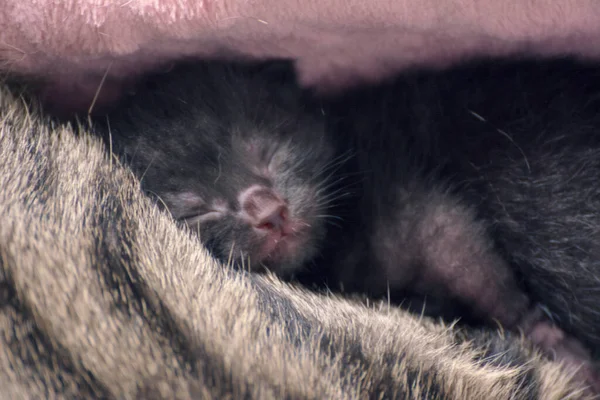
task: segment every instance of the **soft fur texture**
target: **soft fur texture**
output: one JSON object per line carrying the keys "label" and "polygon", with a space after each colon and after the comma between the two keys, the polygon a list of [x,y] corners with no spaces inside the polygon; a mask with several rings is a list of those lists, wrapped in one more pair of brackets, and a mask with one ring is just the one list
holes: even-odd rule
{"label": "soft fur texture", "polygon": [[[268,268],[281,276],[292,275],[320,251],[326,234],[329,205],[336,201],[334,171],[339,164],[332,141],[327,138],[323,113],[318,105],[296,85],[290,63],[267,63],[251,64],[208,61],[179,66],[168,73],[149,77],[144,85],[139,85],[135,94],[121,103],[110,113],[95,120],[94,131],[102,134],[108,147],[130,167],[141,181],[142,189],[181,222],[198,234],[204,244],[219,261],[257,272]],[[270,213],[273,208],[286,215],[278,223]],[[269,228],[260,225],[270,217],[276,223]]]}
{"label": "soft fur texture", "polygon": [[367,307],[350,301],[316,295],[285,285],[272,277],[256,276],[227,269],[213,261],[195,238],[179,228],[143,196],[134,177],[106,154],[100,143],[85,136],[76,136],[70,128],[56,125],[3,89],[0,93],[0,264],[1,322],[0,382],[2,398],[257,398],[428,398],[459,399],[558,399],[583,397],[559,365],[539,358],[513,337],[478,331],[462,331],[411,316],[383,304]]}
{"label": "soft fur texture", "polygon": [[46,1],[24,0],[4,0],[0,12],[0,69],[42,78],[48,84],[46,93],[51,104],[88,110],[105,72],[108,76],[96,104],[113,100],[131,78],[158,66],[185,56],[247,55],[254,58],[285,57],[297,59],[303,82],[320,88],[351,85],[366,80],[376,80],[411,65],[442,65],[475,55],[503,55],[524,52],[543,55],[568,53],[588,57],[600,57],[600,3],[595,0],[565,0],[558,2],[546,0],[383,0],[366,2],[362,0],[308,0],[300,2],[291,0],[268,1],[264,0],[153,0],[60,0]]}
{"label": "soft fur texture", "polygon": [[[499,360],[479,366],[474,348],[464,343],[460,333],[392,311],[375,311],[333,299],[323,299],[289,288],[273,280],[233,274],[214,264],[200,247],[139,196],[135,180],[104,156],[98,145],[84,138],[75,138],[70,130],[54,126],[4,92],[0,92],[1,133],[0,252],[2,272],[2,352],[0,356],[2,396],[9,398],[91,395],[98,397],[233,397],[357,397],[375,393],[456,398],[566,398],[566,377],[552,364],[538,360],[512,341],[475,334],[475,345],[490,345],[488,354],[503,354]],[[534,54],[572,53],[587,57],[598,57],[599,4],[593,0],[553,4],[542,1],[459,0],[441,5],[438,1],[338,2],[187,2],[183,1],[121,2],[56,0],[51,2],[7,0],[0,11],[0,69],[39,78],[45,85],[46,101],[57,108],[86,110],[117,99],[128,79],[184,55],[246,54],[253,57],[278,56],[296,57],[304,82],[322,88],[380,79],[390,73],[414,64],[441,65],[476,54],[503,54],[527,51]],[[525,387],[518,388],[516,375],[525,370]],[[550,260],[555,254],[546,254],[539,260]]]}
{"label": "soft fur texture", "polygon": [[[597,181],[600,174],[600,66],[594,63],[581,63],[568,59],[537,61],[496,59],[462,66],[439,73],[419,72],[404,74],[382,86],[348,93],[329,112],[339,119],[338,134],[355,137],[361,181],[363,197],[346,229],[355,229],[359,238],[366,230],[372,232],[371,251],[364,250],[357,244],[345,245],[354,251],[343,266],[368,264],[372,267],[355,277],[359,285],[365,285],[365,275],[374,275],[371,290],[385,295],[387,279],[392,291],[397,283],[415,285],[406,272],[420,272],[428,270],[418,263],[433,262],[423,255],[433,254],[450,261],[459,277],[462,266],[467,266],[474,287],[464,284],[463,291],[493,296],[495,292],[472,277],[480,272],[469,263],[474,257],[469,247],[494,248],[510,263],[534,301],[547,305],[558,322],[598,352],[600,348],[598,302],[600,267],[600,244],[598,233],[600,222],[600,195]],[[424,228],[422,221],[437,213],[442,222],[428,224],[451,234],[439,234],[428,241],[410,236]],[[386,240],[395,241],[396,246],[406,250],[399,254],[379,250]],[[394,271],[401,255],[412,268]],[[494,264],[477,262],[502,276],[502,265],[491,268]],[[393,260],[389,263],[368,259],[368,255]],[[473,299],[466,295],[462,300],[473,306]],[[446,199],[445,217],[439,204]],[[422,250],[429,243],[433,250]],[[484,234],[494,241],[483,240]],[[367,255],[367,261],[356,261]]]}
{"label": "soft fur texture", "polygon": [[[420,72],[404,74],[387,85],[345,94],[331,113],[338,120],[337,135],[355,139],[360,187],[357,205],[344,230],[356,232],[334,252],[333,266],[343,253],[343,261],[334,269],[346,287],[382,295],[411,293],[429,295],[428,304],[447,306],[455,299],[485,319],[494,318],[509,328],[532,302],[544,305],[558,325],[600,355],[600,340],[598,336],[600,292],[600,243],[598,234],[600,202],[597,179],[600,174],[600,69],[597,64],[576,63],[571,60],[495,60],[452,68],[441,73]],[[531,338],[559,357],[580,346],[570,341],[553,349],[553,343],[560,343],[563,335],[551,332],[556,328],[534,326]],[[582,354],[581,348],[571,354]]]}

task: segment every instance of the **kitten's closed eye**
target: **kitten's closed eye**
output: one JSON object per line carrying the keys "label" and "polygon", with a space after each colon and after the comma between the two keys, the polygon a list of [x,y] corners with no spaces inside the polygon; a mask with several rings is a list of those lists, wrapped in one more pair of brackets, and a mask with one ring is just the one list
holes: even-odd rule
{"label": "kitten's closed eye", "polygon": [[217,220],[223,217],[226,213],[221,210],[201,209],[196,211],[182,216],[177,218],[178,220],[187,222],[189,225],[193,224],[204,223],[204,222]]}
{"label": "kitten's closed eye", "polygon": [[226,202],[216,200],[208,203],[196,193],[187,191],[185,192],[165,194],[163,199],[170,212],[175,219],[181,221],[185,221],[189,224],[194,224],[214,220],[221,218],[229,211]]}

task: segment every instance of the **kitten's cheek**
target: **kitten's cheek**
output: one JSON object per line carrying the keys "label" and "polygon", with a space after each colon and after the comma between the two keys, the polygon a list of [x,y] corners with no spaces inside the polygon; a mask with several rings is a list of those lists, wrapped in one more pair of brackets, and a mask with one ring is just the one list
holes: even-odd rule
{"label": "kitten's cheek", "polygon": [[314,221],[317,215],[321,213],[322,210],[326,209],[329,203],[329,199],[319,194],[319,191],[316,185],[302,185],[298,187],[297,193],[300,194],[294,200],[293,208],[296,215],[300,215],[303,220],[308,221]]}

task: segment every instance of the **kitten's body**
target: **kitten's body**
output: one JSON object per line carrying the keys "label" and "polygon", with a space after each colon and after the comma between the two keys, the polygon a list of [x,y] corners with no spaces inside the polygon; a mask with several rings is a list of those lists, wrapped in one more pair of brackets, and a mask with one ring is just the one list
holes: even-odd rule
{"label": "kitten's body", "polygon": [[457,303],[471,309],[485,320],[498,319],[505,327],[522,327],[539,346],[571,362],[585,352],[581,346],[531,307],[536,303],[543,305],[559,325],[596,352],[600,351],[600,312],[600,150],[600,68],[568,62],[522,62],[504,64],[498,61],[436,73],[407,74],[388,86],[349,93],[329,110],[338,134],[354,138],[353,146],[360,150],[355,167],[362,175],[362,195],[355,205],[357,218],[347,225],[355,230],[334,254],[345,250],[346,258],[333,257],[331,285],[340,281],[345,289],[364,291],[376,296],[395,295],[397,299],[417,299],[431,305],[429,314],[448,312],[455,317]]}
{"label": "kitten's body", "polygon": [[[459,142],[446,142],[445,147],[452,143],[452,165],[449,170],[461,179],[458,188],[488,223],[497,248],[523,278],[526,290],[533,300],[544,304],[558,324],[587,344],[600,357],[600,68],[569,63],[559,63],[553,67],[543,65],[498,73],[499,67],[491,68],[489,74],[495,79],[485,79],[488,87],[479,89],[476,94],[455,103],[469,108],[478,115],[464,120]],[[512,83],[515,92],[504,100],[510,107],[494,107],[492,99],[484,97],[484,91],[502,93],[500,89]],[[461,153],[470,155],[469,159],[458,157]]]}
{"label": "kitten's body", "polygon": [[[600,303],[600,182],[600,72],[600,68],[562,61],[509,63],[493,62],[453,69],[443,73],[421,73],[402,77],[389,86],[355,92],[330,111],[342,123],[337,126],[341,134],[355,137],[355,145],[363,150],[357,164],[363,175],[363,196],[357,206],[362,211],[369,204],[374,213],[360,213],[359,231],[373,228],[369,257],[377,257],[385,238],[389,238],[390,220],[424,220],[428,210],[439,209],[441,203],[464,215],[449,225],[468,227],[472,238],[455,247],[455,253],[487,234],[491,240],[485,242],[497,249],[522,279],[527,291],[533,290],[534,300],[546,304],[555,315],[568,324],[596,348],[600,348],[600,341],[592,326],[600,327],[600,317],[590,305]],[[393,270],[384,278],[376,271],[372,288],[384,294],[388,280],[392,288],[399,272]],[[400,238],[411,230],[395,224]],[[407,244],[404,249],[415,248]]]}

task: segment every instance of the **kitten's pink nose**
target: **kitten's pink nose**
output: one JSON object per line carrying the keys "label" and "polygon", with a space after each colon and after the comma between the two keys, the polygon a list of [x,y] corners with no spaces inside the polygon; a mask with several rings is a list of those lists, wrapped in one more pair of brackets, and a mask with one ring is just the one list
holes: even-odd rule
{"label": "kitten's pink nose", "polygon": [[287,204],[272,190],[268,188],[257,186],[253,186],[242,193],[240,199],[243,215],[248,222],[257,229],[279,231],[283,234],[287,233],[289,210]]}
{"label": "kitten's pink nose", "polygon": [[272,230],[279,230],[283,231],[286,225],[287,219],[288,210],[286,205],[282,204],[278,205],[274,204],[271,204],[265,208],[261,214],[261,215],[256,221],[254,226],[259,229]]}

